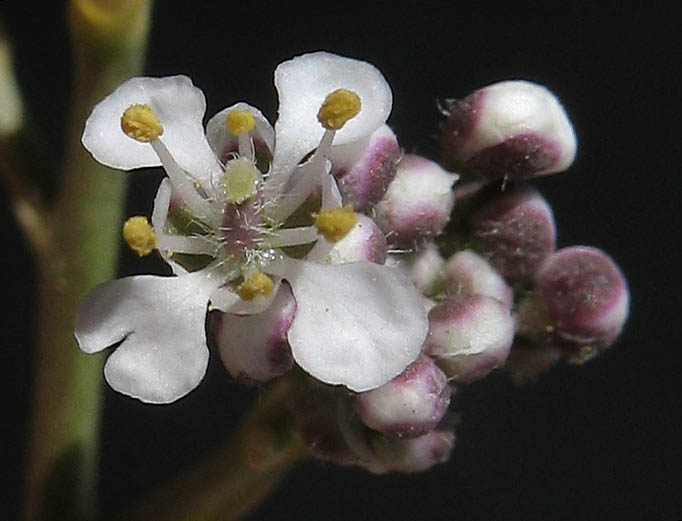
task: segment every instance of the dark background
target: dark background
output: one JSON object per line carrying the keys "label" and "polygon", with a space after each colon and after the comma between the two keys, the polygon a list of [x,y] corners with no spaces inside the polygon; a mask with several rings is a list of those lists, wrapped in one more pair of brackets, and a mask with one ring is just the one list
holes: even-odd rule
{"label": "dark background", "polygon": [[[583,367],[561,365],[532,385],[516,387],[504,373],[458,392],[452,407],[462,417],[452,461],[424,474],[380,476],[315,462],[299,466],[249,519],[400,520],[585,519],[682,519],[680,369],[676,361],[680,349],[678,212],[680,207],[678,76],[674,68],[680,58],[679,26],[672,23],[672,14],[607,2],[599,7],[531,5],[513,2],[501,7],[479,2],[398,8],[395,3],[322,3],[302,11],[295,4],[268,10],[265,4],[163,0],[156,6],[147,62],[148,75],[188,74],[207,96],[208,116],[240,99],[259,107],[274,121],[277,103],[271,75],[277,63],[303,52],[322,49],[366,60],[381,69],[395,91],[391,123],[406,150],[437,158],[438,99],[463,96],[475,88],[503,79],[524,78],[546,84],[560,97],[573,121],[580,141],[577,160],[568,172],[535,182],[555,207],[560,245],[589,244],[608,250],[629,278],[632,301],[630,320],[618,346]],[[146,406],[107,389],[103,437],[101,502],[106,512],[117,510],[171,473],[206,454],[227,437],[256,394],[232,382],[213,355],[207,379],[190,395],[171,407]],[[3,488],[2,519],[14,517],[18,506],[29,401],[33,326],[40,311],[33,306],[34,279],[31,261],[3,194],[0,199],[3,293],[4,297],[2,363],[6,426],[3,430],[3,471],[12,483]],[[38,7],[38,2],[0,1],[0,14],[15,43],[18,71],[35,120],[47,137],[48,156],[58,168],[70,85],[70,51],[62,3]],[[133,176],[128,214],[148,213],[160,173]],[[142,263],[123,251],[122,275],[162,269],[160,263]]]}

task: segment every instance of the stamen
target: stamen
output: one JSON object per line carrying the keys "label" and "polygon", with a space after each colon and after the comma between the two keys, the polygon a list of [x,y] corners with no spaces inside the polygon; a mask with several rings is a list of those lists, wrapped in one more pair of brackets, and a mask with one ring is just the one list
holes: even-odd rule
{"label": "stamen", "polygon": [[238,137],[239,155],[246,158],[251,161],[254,161],[255,155],[253,142],[249,134],[253,129],[255,125],[255,121],[253,115],[247,110],[234,110],[226,115],[226,125],[229,132]]}
{"label": "stamen", "polygon": [[269,247],[277,248],[308,244],[318,239],[318,231],[316,227],[312,226],[281,229],[270,232],[266,232],[262,242]]}
{"label": "stamen", "polygon": [[253,197],[257,194],[257,186],[261,176],[260,172],[252,162],[245,158],[240,157],[232,160],[227,163],[223,180],[226,191],[227,198],[230,203],[240,204]]}
{"label": "stamen", "polygon": [[274,284],[271,278],[267,275],[261,272],[255,272],[240,285],[237,291],[240,297],[244,300],[250,301],[260,296],[265,297],[269,295],[273,290]]}
{"label": "stamen", "polygon": [[150,143],[162,163],[176,193],[197,218],[202,219],[210,219],[214,213],[209,202],[201,196],[196,187],[196,180],[182,170],[161,140],[158,139]]}
{"label": "stamen", "polygon": [[353,206],[349,204],[341,208],[327,209],[323,210],[315,216],[315,225],[319,231],[327,241],[334,242],[343,238],[353,227],[357,223],[357,218],[353,210]]}
{"label": "stamen", "polygon": [[122,231],[123,238],[131,249],[137,253],[140,257],[145,256],[152,252],[157,247],[157,238],[151,226],[145,216],[134,216],[125,221]]}
{"label": "stamen", "polygon": [[234,110],[226,115],[226,124],[229,131],[234,135],[238,136],[242,134],[250,132],[255,127],[255,121],[253,116],[248,110]]}
{"label": "stamen", "polygon": [[179,235],[163,235],[158,237],[158,246],[159,250],[167,251],[176,254],[209,255],[214,255],[218,247],[207,238],[198,236],[194,237],[187,237]]}
{"label": "stamen", "polygon": [[127,108],[124,112],[121,118],[121,127],[124,133],[129,137],[143,143],[148,143],[156,140],[159,136],[163,134],[163,127],[158,118],[151,108],[145,104],[134,104]]}
{"label": "stamen", "polygon": [[328,130],[338,130],[342,128],[348,120],[354,117],[360,112],[361,106],[361,102],[360,98],[355,92],[345,89],[337,89],[327,96],[320,109],[317,116],[322,126]]}
{"label": "stamen", "polygon": [[323,189],[323,205],[333,204],[334,195],[333,188],[325,179],[329,174],[330,169],[327,159],[337,130],[341,129],[347,121],[354,117],[360,112],[361,106],[360,98],[355,92],[345,89],[338,89],[327,96],[318,113],[318,119],[326,130],[312,156],[306,163],[299,167],[299,177],[293,189],[288,191],[286,200],[278,201],[276,206],[267,208],[268,216],[275,221],[283,221],[297,209],[321,183]]}

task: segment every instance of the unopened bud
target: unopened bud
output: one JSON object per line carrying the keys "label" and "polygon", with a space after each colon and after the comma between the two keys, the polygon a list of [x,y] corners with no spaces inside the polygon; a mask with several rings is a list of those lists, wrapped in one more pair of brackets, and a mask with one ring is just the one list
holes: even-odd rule
{"label": "unopened bud", "polygon": [[399,162],[396,175],[383,198],[376,206],[376,221],[384,232],[390,244],[406,247],[413,247],[441,233],[448,221],[454,205],[454,193],[452,189],[457,177],[445,170],[436,163],[420,156],[408,154]]}
{"label": "unopened bud", "polygon": [[512,290],[486,259],[470,250],[463,250],[450,257],[443,268],[442,285],[446,293],[453,296],[460,295],[485,295],[497,299],[506,307],[510,309],[513,302],[513,294]]}
{"label": "unopened bud", "polygon": [[487,199],[471,218],[471,227],[477,250],[490,261],[494,268],[509,282],[525,281],[531,279],[545,259],[554,252],[556,245],[556,230],[552,211],[546,200],[534,189],[527,186],[519,186],[496,194]]}
{"label": "unopened bud", "polygon": [[429,333],[424,345],[424,352],[435,358],[448,377],[458,382],[467,383],[483,378],[495,368],[504,363],[514,338],[514,322],[508,309],[496,299],[482,295],[447,298],[429,311]]}
{"label": "unopened bud", "polygon": [[449,405],[451,392],[445,375],[428,356],[422,354],[416,361],[406,368],[404,372],[386,384],[374,390],[358,394],[356,404],[359,416],[368,427],[381,432],[401,437],[415,437],[420,436],[434,429],[442,419]]}
{"label": "unopened bud", "polygon": [[442,143],[445,161],[451,169],[476,172],[486,177],[520,179],[564,171],[572,164],[576,151],[576,137],[570,120],[556,97],[545,87],[526,81],[503,81],[478,90],[464,98],[452,103],[449,116],[443,130]]}
{"label": "unopened bud", "polygon": [[382,198],[395,175],[398,161],[400,156],[400,150],[396,136],[386,124],[371,134],[368,142],[351,143],[332,147],[329,155],[332,165],[332,173],[336,180],[345,205],[350,203],[357,212],[364,212],[373,206]]}
{"label": "unopened bud", "polygon": [[296,304],[288,285],[283,283],[269,308],[261,313],[250,315],[239,315],[227,313],[216,314],[211,326],[224,365],[233,377],[243,383],[252,385],[262,383],[281,375],[293,366],[293,362],[287,337],[287,333],[295,314]]}
{"label": "unopened bud", "polygon": [[549,317],[560,336],[580,344],[593,343],[605,346],[613,342],[622,330],[629,311],[629,292],[626,280],[618,267],[611,258],[599,249],[585,246],[576,246],[559,250],[544,263],[537,275],[537,282],[539,294]]}

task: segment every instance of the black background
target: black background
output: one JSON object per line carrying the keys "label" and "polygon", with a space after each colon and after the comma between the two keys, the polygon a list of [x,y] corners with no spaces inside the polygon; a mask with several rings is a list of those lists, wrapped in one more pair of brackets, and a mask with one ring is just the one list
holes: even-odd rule
{"label": "black background", "polygon": [[[584,367],[561,365],[532,385],[517,387],[502,373],[457,393],[452,408],[462,416],[452,461],[424,474],[380,476],[315,462],[299,466],[249,519],[399,520],[588,519],[682,519],[680,369],[676,361],[680,349],[678,212],[680,195],[678,81],[676,71],[681,49],[671,14],[615,2],[589,8],[578,4],[466,3],[399,7],[394,3],[320,3],[303,11],[294,4],[269,9],[265,3],[161,0],[155,8],[146,72],[153,76],[187,73],[206,94],[209,115],[241,99],[259,107],[274,121],[277,103],[271,75],[277,63],[303,52],[322,49],[372,62],[385,74],[395,93],[391,123],[405,149],[437,158],[438,99],[463,96],[475,88],[503,79],[524,78],[546,84],[560,97],[573,121],[580,141],[577,160],[568,172],[535,182],[555,207],[560,245],[589,244],[603,248],[615,258],[629,278],[632,302],[630,319],[619,345]],[[231,381],[213,355],[208,376],[196,391],[172,406],[147,406],[107,390],[102,448],[101,504],[107,513],[117,510],[171,473],[206,454],[227,437],[256,394]],[[3,471],[12,483],[2,489],[3,519],[16,517],[28,418],[33,330],[37,313],[32,300],[35,281],[30,260],[3,193],[0,202],[3,296],[2,382],[6,424],[3,430]],[[1,1],[0,13],[15,44],[18,72],[36,122],[48,137],[48,156],[58,168],[70,83],[70,51],[62,3]],[[133,175],[128,214],[149,213],[160,172]],[[121,254],[121,274],[164,270],[160,263],[136,260],[127,250]]]}

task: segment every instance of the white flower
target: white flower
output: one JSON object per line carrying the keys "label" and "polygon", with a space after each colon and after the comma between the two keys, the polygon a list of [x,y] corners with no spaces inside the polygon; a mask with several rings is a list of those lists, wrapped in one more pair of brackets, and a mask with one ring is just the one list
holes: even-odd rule
{"label": "white flower", "polygon": [[[323,260],[334,244],[356,221],[349,207],[342,208],[341,197],[330,173],[330,151],[339,144],[362,146],[387,120],[392,104],[391,90],[380,72],[370,64],[318,51],[279,64],[274,76],[280,99],[279,116],[274,130],[258,110],[242,102],[217,113],[203,131],[204,95],[187,77],[132,78],[96,106],[86,124],[82,143],[99,162],[122,170],[162,165],[168,177],[159,186],[152,217],[153,232],[136,223],[126,238],[131,244],[155,245],[176,274],[170,277],[140,276],[126,278],[97,287],[80,306],[75,332],[80,348],[91,354],[121,342],[105,365],[105,375],[112,388],[146,402],[169,403],[183,396],[197,386],[205,373],[208,357],[204,328],[207,305],[226,312],[248,314],[264,311],[273,301],[282,279],[288,281],[296,301],[296,313],[287,336],[295,362],[314,377],[328,384],[341,384],[359,392],[379,387],[404,370],[419,354],[429,326],[420,295],[408,279],[397,270],[368,262],[328,265]],[[321,189],[314,217],[299,225],[302,204],[312,202]]]}

